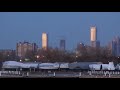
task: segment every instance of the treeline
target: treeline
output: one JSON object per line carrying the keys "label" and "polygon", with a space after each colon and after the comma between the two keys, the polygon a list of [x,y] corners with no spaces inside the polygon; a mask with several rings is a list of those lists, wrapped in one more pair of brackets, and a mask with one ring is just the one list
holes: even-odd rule
{"label": "treeline", "polygon": [[40,49],[36,52],[31,51],[27,51],[27,52],[24,58],[20,58],[15,55],[15,53],[12,54],[8,56],[6,55],[2,55],[4,54],[0,53],[0,60],[4,61],[7,60],[15,60],[20,61],[20,59],[23,61],[32,61],[47,62],[77,62],[75,61],[80,62],[99,62],[108,63],[108,61],[113,61],[117,63],[119,63],[120,62],[120,58],[118,57],[116,57],[112,56],[111,52],[108,48],[104,47],[99,48],[87,47],[83,47],[85,48],[74,49],[76,50],[72,51],[61,50],[57,48],[49,48],[46,50]]}
{"label": "treeline", "polygon": [[0,52],[0,61],[4,61],[13,60],[17,60],[15,52],[9,53],[4,53]]}
{"label": "treeline", "polygon": [[75,51],[71,51],[61,50],[57,48],[49,48],[46,50],[41,49],[36,52],[37,53],[29,52],[26,54],[27,58],[30,58],[31,60],[35,60],[43,62],[77,62],[75,61],[82,62],[99,62],[108,63],[108,61],[113,61],[117,63],[119,63],[120,62],[120,58],[112,56],[111,52],[108,48],[104,47],[98,48],[89,47],[85,47],[85,48],[76,49]]}

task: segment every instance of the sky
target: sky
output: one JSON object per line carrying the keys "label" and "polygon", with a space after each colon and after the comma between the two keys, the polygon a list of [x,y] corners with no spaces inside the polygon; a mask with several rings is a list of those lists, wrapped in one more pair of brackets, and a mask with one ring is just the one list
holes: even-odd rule
{"label": "sky", "polygon": [[42,32],[44,32],[48,33],[49,42],[49,46],[54,47],[59,47],[60,38],[61,39],[65,39],[66,41],[66,49],[68,50],[72,50],[76,48],[77,44],[77,43],[81,42],[85,44],[86,45],[90,45],[90,27],[92,26],[96,26],[97,28],[97,38],[100,42],[102,47],[103,46],[107,45],[115,36],[120,36],[120,12],[0,12],[0,49],[16,49],[16,43],[18,42],[22,42],[27,41],[31,43],[36,43],[41,49],[41,40]]}

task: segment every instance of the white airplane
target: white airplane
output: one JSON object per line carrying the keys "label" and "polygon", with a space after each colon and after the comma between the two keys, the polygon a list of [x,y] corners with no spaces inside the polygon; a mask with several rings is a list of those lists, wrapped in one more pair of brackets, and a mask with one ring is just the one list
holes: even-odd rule
{"label": "white airplane", "polygon": [[39,68],[42,69],[58,69],[59,67],[59,63],[41,63],[40,65],[39,63]]}
{"label": "white airplane", "polygon": [[60,66],[61,70],[63,68],[69,68],[69,63],[61,63]]}
{"label": "white airplane", "polygon": [[38,66],[38,64],[36,63],[23,63],[15,61],[7,61],[3,62],[2,68],[14,68],[12,69],[17,68],[32,68],[30,67],[37,68]]}
{"label": "white airplane", "polygon": [[22,63],[24,64],[20,67],[25,68],[37,68],[39,64],[37,63]]}
{"label": "white airplane", "polygon": [[115,70],[120,70],[120,63],[118,64],[117,64],[115,68],[117,69]]}
{"label": "white airplane", "polygon": [[90,64],[89,66],[90,70],[115,70],[115,67],[113,62],[109,62],[109,64]]}
{"label": "white airplane", "polygon": [[7,61],[3,62],[2,68],[19,68],[24,64],[19,62],[13,61]]}

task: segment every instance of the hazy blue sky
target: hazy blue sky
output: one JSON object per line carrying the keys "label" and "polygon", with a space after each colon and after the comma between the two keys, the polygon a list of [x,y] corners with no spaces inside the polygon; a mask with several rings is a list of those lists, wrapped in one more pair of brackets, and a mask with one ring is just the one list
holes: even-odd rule
{"label": "hazy blue sky", "polygon": [[15,49],[16,47],[16,43],[20,41],[28,41],[32,43],[33,42],[37,43],[40,48],[41,46],[41,36],[42,32],[45,32],[49,34],[49,45],[53,47],[59,47],[59,40],[62,38],[66,39],[66,45],[67,49],[73,49],[75,48],[77,43],[79,42],[83,42],[85,44],[90,44],[90,27],[95,25],[97,27],[98,33],[98,40],[100,40],[101,44],[104,45],[105,45],[115,37],[113,36],[120,36],[120,13],[118,12],[0,12],[0,49]]}

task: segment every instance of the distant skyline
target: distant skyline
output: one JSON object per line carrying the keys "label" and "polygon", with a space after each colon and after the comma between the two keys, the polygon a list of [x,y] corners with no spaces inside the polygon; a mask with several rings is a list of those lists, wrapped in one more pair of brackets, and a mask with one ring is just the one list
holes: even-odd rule
{"label": "distant skyline", "polygon": [[59,47],[60,38],[61,39],[65,39],[66,41],[66,49],[68,50],[72,50],[76,48],[77,47],[77,43],[81,42],[85,44],[86,45],[90,45],[90,27],[92,26],[96,26],[97,30],[97,40],[99,40],[102,46],[107,45],[109,41],[110,41],[116,36],[120,36],[120,12],[0,12],[0,49],[16,49],[16,43],[19,42],[27,41],[31,43],[36,43],[40,48],[42,47],[41,42],[42,44],[42,33],[45,32],[48,34],[49,46],[55,47]]}

